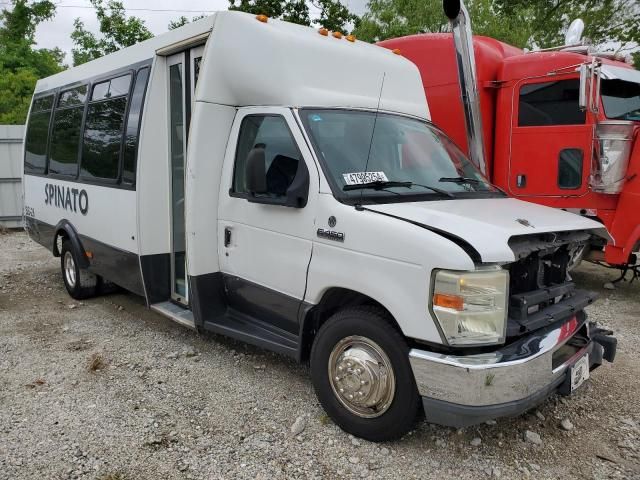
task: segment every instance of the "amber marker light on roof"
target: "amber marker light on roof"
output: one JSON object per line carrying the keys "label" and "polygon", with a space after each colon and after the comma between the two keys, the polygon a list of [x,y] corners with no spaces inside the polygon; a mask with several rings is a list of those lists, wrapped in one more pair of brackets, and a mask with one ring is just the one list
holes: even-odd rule
{"label": "amber marker light on roof", "polygon": [[344,36],[343,35],[342,33],[338,31],[334,31],[332,34],[333,37],[339,39],[340,39]]}
{"label": "amber marker light on roof", "polygon": [[345,37],[349,42],[355,42],[356,38],[355,35],[350,34]]}
{"label": "amber marker light on roof", "polygon": [[328,36],[329,31],[325,28],[322,28],[318,29],[318,31],[319,34],[324,36]]}
{"label": "amber marker light on roof", "polygon": [[263,14],[259,14],[261,15],[257,15],[256,18],[257,20],[263,23],[267,23],[269,17]]}
{"label": "amber marker light on roof", "polygon": [[398,55],[401,54],[401,50],[396,48],[397,49],[393,49],[392,51],[393,53]]}

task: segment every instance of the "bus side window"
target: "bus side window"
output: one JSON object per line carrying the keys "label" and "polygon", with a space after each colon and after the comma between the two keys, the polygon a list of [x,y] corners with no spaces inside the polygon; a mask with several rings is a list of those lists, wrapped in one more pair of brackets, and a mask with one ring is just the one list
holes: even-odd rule
{"label": "bus side window", "polygon": [[52,135],[49,159],[49,173],[76,177],[78,169],[78,155],[80,143],[82,120],[87,93],[87,85],[82,85],[60,93],[54,115]]}
{"label": "bus side window", "polygon": [[122,178],[122,182],[129,185],[135,185],[136,179],[136,170],[139,133],[142,117],[144,100],[149,73],[149,67],[144,67],[138,70],[131,98],[125,133],[123,157]]}
{"label": "bus side window", "polygon": [[82,178],[100,180],[109,183],[117,182],[119,173],[120,157],[126,109],[131,81],[131,74],[126,74],[94,85],[86,117],[82,148],[81,174]]}
{"label": "bus side window", "polygon": [[529,84],[520,87],[519,98],[518,127],[537,126],[566,125],[584,125],[586,120],[586,113],[579,108],[579,93],[580,83],[578,79],[571,79],[559,81]]}
{"label": "bus side window", "polygon": [[46,149],[48,141],[50,120],[53,107],[54,96],[51,94],[34,100],[29,117],[26,135],[24,166],[25,173],[29,173],[44,174],[46,166]]}
{"label": "bus side window", "polygon": [[283,117],[274,115],[249,115],[243,119],[240,130],[234,170],[233,191],[236,196],[248,195],[246,184],[246,166],[249,153],[254,147],[261,146],[265,149],[265,180],[267,190],[264,194],[275,197],[284,197],[296,174],[302,158],[294,139]]}

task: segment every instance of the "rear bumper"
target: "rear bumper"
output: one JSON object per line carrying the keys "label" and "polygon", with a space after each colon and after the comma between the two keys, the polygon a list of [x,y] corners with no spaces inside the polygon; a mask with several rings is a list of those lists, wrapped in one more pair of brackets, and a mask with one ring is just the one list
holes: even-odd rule
{"label": "rear bumper", "polygon": [[529,410],[555,392],[566,394],[571,392],[569,369],[585,354],[589,354],[590,369],[597,368],[604,359],[614,361],[616,346],[615,338],[587,322],[583,313],[580,320],[576,317],[559,327],[547,328],[532,334],[495,352],[464,356],[455,356],[413,349],[409,355],[418,390],[422,397],[427,421],[443,425],[458,427],[468,426],[501,416],[514,416]]}

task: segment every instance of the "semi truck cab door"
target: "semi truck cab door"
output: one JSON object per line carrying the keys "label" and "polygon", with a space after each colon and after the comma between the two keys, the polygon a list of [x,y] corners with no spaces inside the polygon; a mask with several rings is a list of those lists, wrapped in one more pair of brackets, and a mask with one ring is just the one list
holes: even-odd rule
{"label": "semi truck cab door", "polygon": [[525,81],[514,89],[513,112],[511,125],[509,167],[509,193],[521,197],[563,196],[579,196],[587,194],[593,145],[593,126],[587,123],[587,113],[580,110],[578,103],[579,89],[579,78],[564,79],[550,81],[546,78]]}
{"label": "semi truck cab door", "polygon": [[[298,334],[298,312],[305,294],[308,267],[311,258],[318,187],[318,171],[290,110],[276,107],[240,109],[234,122],[226,154],[220,191],[218,219],[219,255],[229,305],[236,310],[286,331]],[[304,180],[305,170],[308,175],[308,193],[306,201],[293,206],[284,204],[291,186]],[[247,176],[248,165],[260,158],[263,188],[259,195],[253,195]]]}

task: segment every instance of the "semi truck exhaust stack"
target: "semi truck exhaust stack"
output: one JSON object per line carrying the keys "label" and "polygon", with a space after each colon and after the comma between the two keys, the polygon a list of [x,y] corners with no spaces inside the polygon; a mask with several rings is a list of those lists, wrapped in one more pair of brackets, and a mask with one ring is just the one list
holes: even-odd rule
{"label": "semi truck exhaust stack", "polygon": [[462,0],[443,0],[443,9],[451,24],[453,33],[461,94],[465,117],[465,122],[469,155],[471,159],[483,173],[488,176],[484,146],[484,140],[477,83],[475,59],[473,45],[471,25],[468,12]]}

